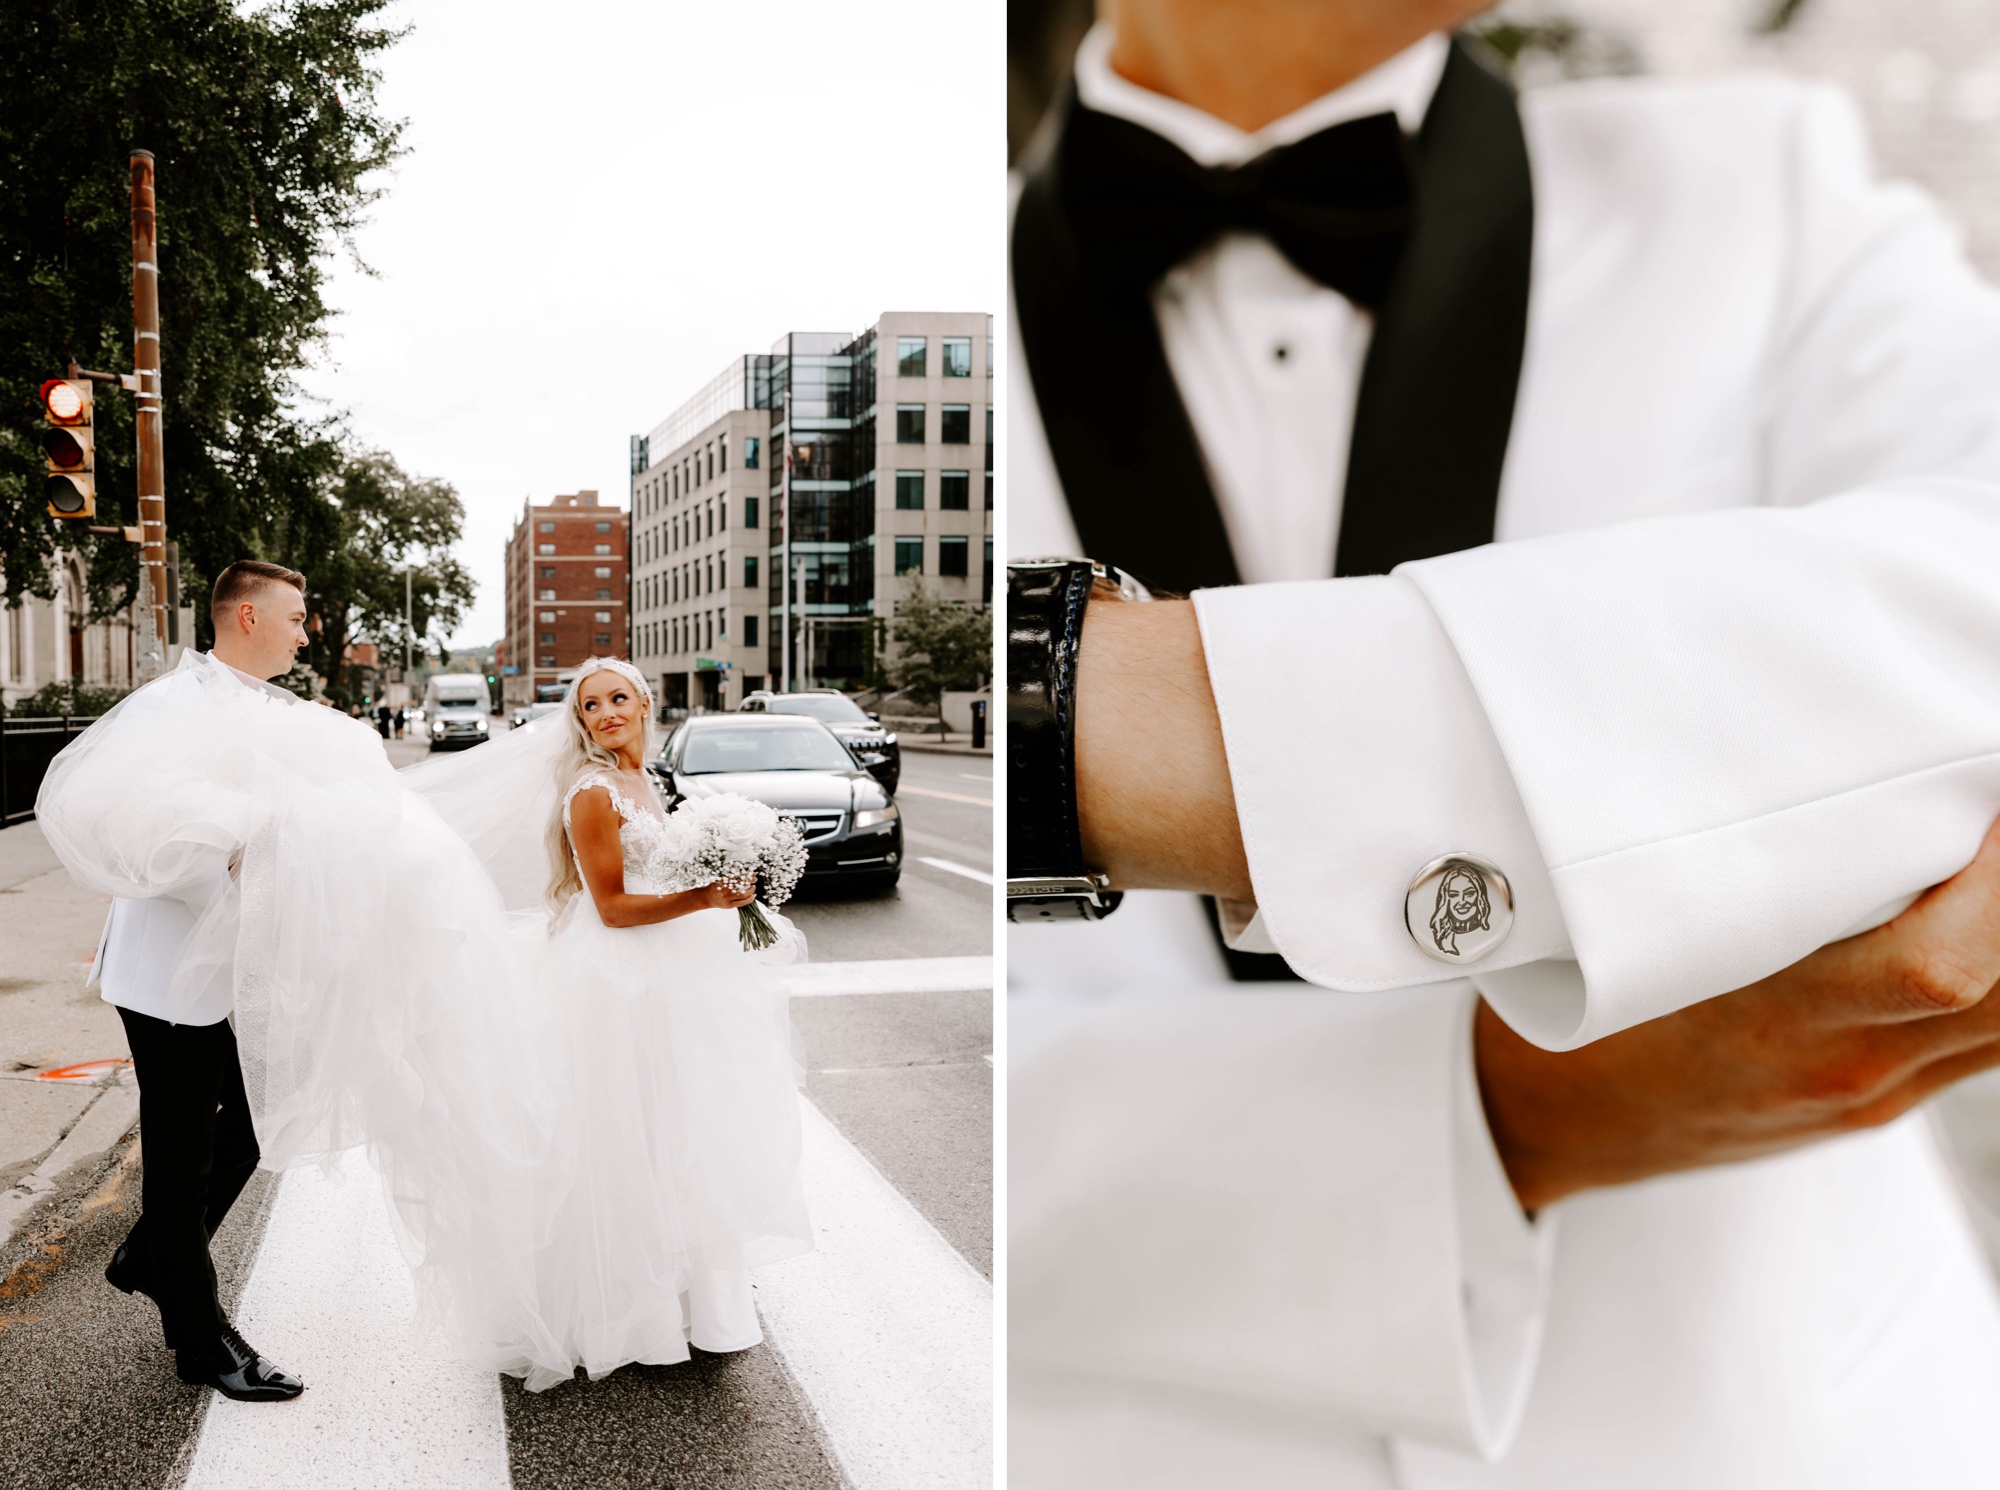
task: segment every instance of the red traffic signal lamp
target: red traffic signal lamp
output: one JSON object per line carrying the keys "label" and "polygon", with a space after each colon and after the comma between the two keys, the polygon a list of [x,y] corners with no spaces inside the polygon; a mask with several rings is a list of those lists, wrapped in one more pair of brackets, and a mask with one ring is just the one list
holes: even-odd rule
{"label": "red traffic signal lamp", "polygon": [[66,520],[84,520],[95,516],[95,500],[92,421],[93,397],[90,381],[79,379],[48,379],[40,387],[45,426],[42,437],[46,460],[46,495],[50,517]]}

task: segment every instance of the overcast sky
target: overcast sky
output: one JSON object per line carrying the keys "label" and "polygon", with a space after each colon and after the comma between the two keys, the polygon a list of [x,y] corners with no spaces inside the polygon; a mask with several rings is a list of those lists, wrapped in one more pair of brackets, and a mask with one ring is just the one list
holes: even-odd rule
{"label": "overcast sky", "polygon": [[661,0],[561,6],[504,0],[400,0],[411,32],[384,57],[381,101],[407,123],[408,155],[381,181],[388,191],[357,240],[374,279],[338,264],[328,297],[338,312],[327,353],[304,381],[312,396],[348,413],[357,439],[389,450],[407,470],[454,483],[468,508],[461,556],[479,583],[478,600],[454,642],[481,645],[503,634],[502,545],[525,500],[595,487],[608,504],[625,502],[629,435],[648,431],[737,355],[764,350],[785,330],[861,330],[885,310],[999,310],[1005,213],[1002,0]]}

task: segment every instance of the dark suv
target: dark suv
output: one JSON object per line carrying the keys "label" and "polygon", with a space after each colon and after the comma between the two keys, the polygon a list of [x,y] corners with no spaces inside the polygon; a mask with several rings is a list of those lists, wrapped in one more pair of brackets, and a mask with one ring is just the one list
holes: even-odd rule
{"label": "dark suv", "polygon": [[874,887],[893,886],[898,879],[904,852],[900,814],[888,788],[855,761],[848,748],[828,727],[809,717],[755,714],[738,713],[695,716],[680,723],[649,768],[661,782],[669,808],[681,799],[734,792],[766,803],[801,823],[808,851],[806,882],[847,882]]}
{"label": "dark suv", "polygon": [[891,794],[897,789],[900,773],[900,749],[896,735],[838,691],[827,689],[781,694],[760,691],[747,696],[739,707],[739,712],[802,716],[817,719],[831,729]]}

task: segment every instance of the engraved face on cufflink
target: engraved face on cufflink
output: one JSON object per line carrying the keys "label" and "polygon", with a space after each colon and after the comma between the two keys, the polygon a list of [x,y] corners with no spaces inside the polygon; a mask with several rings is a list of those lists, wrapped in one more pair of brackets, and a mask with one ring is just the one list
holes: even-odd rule
{"label": "engraved face on cufflink", "polygon": [[1464,965],[1478,961],[1504,942],[1515,919],[1511,888],[1504,874],[1494,865],[1469,855],[1452,853],[1429,862],[1413,878],[1405,900],[1405,925],[1417,946],[1436,961]]}

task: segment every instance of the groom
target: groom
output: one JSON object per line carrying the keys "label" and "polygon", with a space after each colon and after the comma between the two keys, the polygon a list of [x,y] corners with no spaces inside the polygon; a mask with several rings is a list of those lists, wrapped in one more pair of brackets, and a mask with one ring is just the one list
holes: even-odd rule
{"label": "groom", "polygon": [[[257,1165],[259,1154],[231,1023],[233,993],[227,974],[174,993],[175,975],[206,894],[195,889],[190,902],[168,897],[114,900],[92,977],[123,1020],[140,1090],[140,1125],[143,1144],[142,1214],[106,1269],[106,1280],[126,1293],[141,1292],[154,1299],[182,1381],[208,1385],[235,1400],[264,1402],[296,1399],[305,1384],[260,1356],[233,1327],[220,1306],[208,1244]],[[211,602],[215,658],[239,675],[245,687],[260,688],[291,669],[296,651],[306,644],[303,575],[278,565],[246,560],[229,565],[216,579]],[[222,891],[237,865],[217,865],[209,891]]]}

